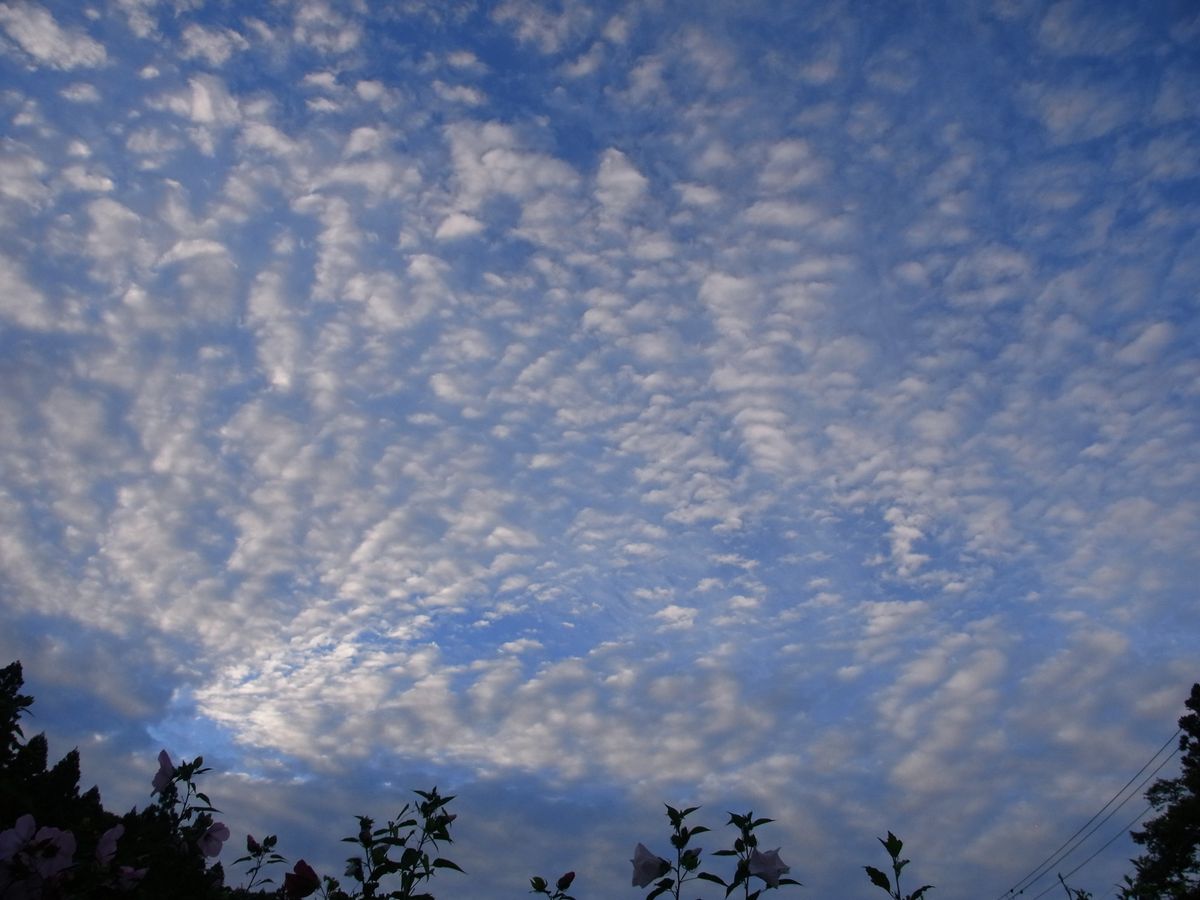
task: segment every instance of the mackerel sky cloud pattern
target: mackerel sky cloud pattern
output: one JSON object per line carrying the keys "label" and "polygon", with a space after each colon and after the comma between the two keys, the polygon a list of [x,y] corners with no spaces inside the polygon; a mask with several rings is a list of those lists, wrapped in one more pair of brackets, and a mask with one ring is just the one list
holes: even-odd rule
{"label": "mackerel sky cloud pattern", "polygon": [[[855,900],[872,892],[861,872],[890,828],[945,897],[1009,887],[1094,813],[1169,736],[1197,670],[1200,398],[1200,16],[1192,4],[1000,0],[894,6],[858,3],[246,2],[7,0],[0,20],[0,652],[23,663],[54,753],[76,746],[111,808],[146,803],[159,749],[213,766],[207,789],[235,836],[279,832],[282,852],[333,874],[354,813],[388,816],[415,786],[456,793],[463,879],[444,878],[439,897],[508,898],[534,874],[577,870],[577,890],[603,897],[626,887],[630,847],[666,836],[661,804],[701,805],[718,833],[730,808],[776,818],[765,837],[809,890]],[[1079,881],[1102,897],[1133,849],[1118,840]]]}

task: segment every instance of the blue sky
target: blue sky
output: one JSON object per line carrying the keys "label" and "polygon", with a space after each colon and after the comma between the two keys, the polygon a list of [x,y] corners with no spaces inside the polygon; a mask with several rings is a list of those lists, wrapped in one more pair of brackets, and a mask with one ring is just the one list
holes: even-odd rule
{"label": "blue sky", "polygon": [[[441,878],[438,896],[491,900],[523,893],[529,876],[577,869],[580,896],[624,897],[635,842],[667,852],[664,803],[698,805],[719,836],[728,810],[761,812],[808,896],[871,897],[861,866],[883,861],[875,836],[896,830],[939,896],[1001,895],[1087,820],[1170,736],[1197,669],[1200,206],[1200,14],[1190,2],[626,3],[119,0],[41,4],[0,2],[0,596],[4,660],[21,658],[54,753],[80,746],[86,774],[116,809],[146,802],[159,748],[212,763],[209,791],[236,834],[279,832],[281,850],[333,872],[357,812],[387,818],[416,786],[458,793],[460,876]],[[1134,850],[1119,839],[1072,879],[1104,898]],[[1135,799],[1059,871],[1073,867],[1138,812]]]}

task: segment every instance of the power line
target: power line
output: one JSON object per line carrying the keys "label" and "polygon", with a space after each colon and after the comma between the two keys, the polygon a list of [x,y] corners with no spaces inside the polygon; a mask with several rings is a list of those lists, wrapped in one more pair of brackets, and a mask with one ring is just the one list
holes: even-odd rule
{"label": "power line", "polygon": [[[1050,869],[1062,862],[1068,856],[1076,850],[1093,834],[1108,821],[1111,817],[1140,791],[1142,787],[1154,777],[1179,751],[1178,745],[1174,750],[1159,763],[1157,767],[1138,784],[1136,789],[1110,811],[1106,815],[1081,837],[1076,841],[1065,851],[1057,855],[1052,864],[1034,878],[1024,885],[1019,893],[1024,893],[1024,891],[1030,889],[1036,882],[1049,873]],[[1121,831],[1104,845],[1106,846],[1111,843],[1115,838],[1124,832]],[[1126,789],[1123,787],[1113,799]],[[1039,898],[1047,892],[1043,890],[1043,894],[1038,894]],[[1145,766],[1140,770],[1138,774],[1145,770]],[[1109,804],[1105,804],[1105,807],[1112,803],[1110,799]],[[1153,756],[1149,762],[1153,762]],[[1129,783],[1128,781],[1125,787],[1128,787]],[[1093,821],[1096,817],[1097,816],[1093,816]],[[1077,830],[1076,834],[1080,834]],[[1103,807],[1100,812],[1103,812]],[[1101,814],[1098,811],[1097,815]],[[1085,829],[1087,825],[1085,822]]]}
{"label": "power line", "polygon": [[[1050,869],[1076,849],[1069,845],[1112,805],[1155,761],[1179,735],[1182,729],[1178,729],[1128,781],[1085,823],[1045,859],[1007,891],[1000,895],[999,900],[1021,894],[1048,873]],[[1177,747],[1170,755],[1166,757],[1143,783],[1155,774],[1170,759],[1179,751]],[[1098,828],[1130,798],[1128,797],[1095,827]],[[1078,842],[1080,843],[1093,833],[1094,829]]]}
{"label": "power line", "polygon": [[[1149,812],[1154,808],[1153,804],[1148,804],[1136,817],[1128,822],[1126,826],[1117,832],[1099,848],[1080,864],[1066,874],[1065,878],[1072,876],[1090,862],[1117,839],[1127,832]],[[1156,775],[1159,770],[1180,752],[1180,747],[1176,746],[1172,753],[1162,760],[1152,773],[1139,784],[1139,788]],[[1130,799],[1135,795],[1131,794],[1107,816],[1106,820]],[[1043,891],[1038,897],[1039,898],[1049,891]],[[1089,834],[1094,833],[1095,828]]]}
{"label": "power line", "polygon": [[[1117,810],[1119,810],[1131,800],[1138,795],[1138,791],[1145,786],[1147,781],[1149,781],[1157,775],[1162,768],[1173,759],[1179,750],[1177,748],[1171,751],[1169,755],[1164,758],[1153,771],[1144,778],[1133,793],[1131,793],[1113,808],[1109,810],[1109,814],[1105,816],[1098,822],[1083,836],[1070,847],[1067,851],[1063,853],[1044,871],[1030,882],[1029,881],[1023,889],[1022,887],[1020,893],[1024,894],[1029,889],[1033,887],[1037,882],[1041,881],[1045,876],[1050,874],[1050,869],[1068,857],[1077,850],[1082,844],[1102,827],[1104,823],[1117,814]],[[1120,836],[1129,829],[1122,829],[1113,836],[1109,840],[1105,842],[1104,846],[1108,846]],[[1089,857],[1075,869],[1069,872],[1068,875],[1072,874],[1080,869],[1097,855],[1093,853],[1091,857]],[[1053,890],[1055,886],[1050,886],[1037,896],[1043,896]],[[1092,815],[1092,818],[1097,817]],[[1139,821],[1134,819],[1134,822]],[[1099,849],[1103,850],[1104,847]]]}
{"label": "power line", "polygon": [[[1118,831],[1090,856],[1064,876],[1062,876],[1063,880],[1072,876],[1090,862],[1117,839],[1127,832],[1149,812],[1153,809],[1153,804],[1148,804],[1136,817],[1128,822],[1122,829]],[[1032,900],[1038,900],[1054,888],[1050,886]]]}

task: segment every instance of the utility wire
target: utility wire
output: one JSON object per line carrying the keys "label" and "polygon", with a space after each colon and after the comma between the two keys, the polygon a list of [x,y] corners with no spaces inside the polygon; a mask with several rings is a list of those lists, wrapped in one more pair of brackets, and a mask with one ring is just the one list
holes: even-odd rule
{"label": "utility wire", "polygon": [[[1081,838],[1065,853],[1060,856],[1051,867],[1052,868],[1063,860],[1068,857],[1077,850],[1079,850],[1080,845],[1098,831],[1103,824],[1108,821],[1117,814],[1117,810],[1119,810],[1131,800],[1138,795],[1138,791],[1147,784],[1145,783],[1151,780],[1164,766],[1172,760],[1180,749],[1176,748],[1172,750],[1169,755],[1164,757],[1162,762],[1158,763],[1158,766],[1149,774],[1144,778],[1133,793],[1131,793],[1113,808],[1109,810],[1109,814],[1105,816],[1098,822]],[[1025,893],[1025,891],[1033,887],[1033,885],[1042,880],[1045,876],[1050,874],[1050,869],[1046,869],[1042,874],[1035,878],[1023,888],[1022,887],[1021,893]],[[1093,852],[1092,856],[1087,858],[1074,869],[1071,870],[1067,873],[1068,877],[1081,869],[1097,855]],[[1107,841],[1106,840],[1104,846],[1099,848],[1103,851],[1105,846],[1108,846],[1120,836],[1129,829],[1122,829],[1114,835]],[[1050,886],[1037,896],[1043,896],[1054,890],[1054,886]],[[1145,811],[1139,814],[1139,819],[1143,815],[1145,815]],[[1139,821],[1135,818],[1134,822]],[[1125,788],[1121,788],[1122,792]],[[1033,899],[1037,900],[1037,898]]]}
{"label": "utility wire", "polygon": [[[1021,889],[1020,893],[1024,893],[1024,891],[1030,889],[1038,881],[1043,877],[1048,874],[1051,868],[1064,860],[1068,856],[1076,850],[1093,834],[1109,820],[1121,808],[1135,796],[1136,796],[1138,791],[1158,773],[1180,750],[1177,746],[1172,752],[1161,761],[1155,769],[1140,782],[1134,792],[1130,794],[1116,806],[1111,810],[1098,822],[1072,845],[1069,849],[1057,856],[1059,857],[1051,864],[1051,866],[1030,881]],[[1124,830],[1120,831],[1104,845],[1105,847],[1112,843],[1117,837],[1124,833]],[[1095,855],[1094,855],[1070,873],[1068,875],[1072,874],[1080,868]],[[1054,888],[1052,887],[1036,896],[1040,897]],[[1144,814],[1144,812],[1138,816],[1144,815]],[[1122,788],[1122,792],[1126,789]],[[1108,803],[1112,803],[1111,799]],[[1140,771],[1144,771],[1145,767],[1144,768]],[[1151,762],[1154,761],[1152,757]],[[1137,818],[1133,821],[1136,822]],[[1128,782],[1126,786],[1128,788]],[[1101,811],[1103,813],[1103,807]]]}
{"label": "utility wire", "polygon": [[[1064,876],[1064,878],[1069,878],[1085,866],[1116,840],[1130,830],[1136,823],[1140,821],[1154,808],[1153,804],[1148,804],[1140,813],[1087,858]],[[1160,763],[1150,775],[1140,784],[1145,784],[1170,760],[1179,753],[1180,748],[1176,747],[1173,752]],[[1120,808],[1119,806],[1109,814],[1108,818]],[[1043,891],[1038,897],[1039,898],[1049,891]],[[1121,805],[1133,796],[1132,793]]]}
{"label": "utility wire", "polygon": [[[1073,848],[1063,852],[1072,842],[1113,804],[1147,768],[1149,768],[1163,751],[1175,741],[1183,729],[1177,729],[1175,733],[1164,743],[1140,770],[1136,773],[1084,824],[1045,859],[1007,891],[1000,895],[999,900],[1020,894],[1047,873],[1055,865],[1072,852]],[[1167,758],[1168,760],[1178,752],[1178,748]],[[1166,761],[1165,759],[1154,772],[1158,771]]]}
{"label": "utility wire", "polygon": [[[1125,799],[1110,811],[1098,822],[1067,850],[1059,855],[1057,859],[1053,862],[1049,868],[1042,872],[1030,881],[1021,889],[1020,893],[1024,893],[1024,891],[1030,889],[1038,881],[1043,877],[1048,874],[1051,868],[1061,862],[1078,848],[1085,841],[1101,827],[1106,822],[1122,807],[1137,794],[1138,791],[1148,782],[1179,752],[1179,748],[1177,746],[1168,756],[1163,759],[1153,771],[1140,782],[1134,792],[1125,797]],[[1122,831],[1118,831],[1110,840],[1105,843],[1104,847],[1106,847],[1110,844],[1127,829],[1123,829]],[[1093,857],[1091,857],[1067,875],[1072,874],[1093,858],[1097,854],[1093,854]],[[1049,890],[1053,890],[1053,886],[1043,891],[1038,897],[1044,896]],[[1143,813],[1139,814],[1139,818],[1146,813],[1143,810]],[[1135,819],[1134,822],[1135,822],[1139,819]]]}
{"label": "utility wire", "polygon": [[[1116,840],[1127,832],[1149,812],[1153,809],[1153,804],[1148,804],[1136,817],[1128,822],[1121,830],[1117,832],[1097,850],[1090,856],[1064,876],[1063,879],[1069,878],[1085,866]],[[1038,900],[1054,889],[1052,885],[1036,896],[1033,900]]]}

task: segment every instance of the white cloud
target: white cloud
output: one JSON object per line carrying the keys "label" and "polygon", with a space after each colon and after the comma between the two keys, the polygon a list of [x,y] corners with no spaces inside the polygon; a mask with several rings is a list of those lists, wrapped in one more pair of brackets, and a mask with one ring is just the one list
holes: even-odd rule
{"label": "white cloud", "polygon": [[108,192],[114,190],[114,182],[107,176],[88,171],[84,166],[68,166],[61,173],[63,179],[73,188],[77,190],[91,192]]}
{"label": "white cloud", "polygon": [[257,350],[260,366],[273,386],[286,391],[292,387],[305,363],[304,351],[307,344],[297,315],[286,302],[283,277],[277,272],[264,271],[257,276],[249,296],[247,314],[257,334]]}
{"label": "white cloud", "polygon": [[308,73],[301,82],[304,86],[317,90],[331,93],[338,91],[338,79],[337,74],[331,71],[317,71]]}
{"label": "white cloud", "polygon": [[1023,299],[1025,286],[1031,273],[1029,262],[1024,255],[1009,248],[995,245],[981,248],[957,262],[947,278],[947,284],[952,290],[953,302],[967,306],[992,306],[998,303]]}
{"label": "white cloud", "polygon": [[92,83],[80,82],[71,85],[63,89],[60,93],[64,98],[73,102],[84,103],[94,103],[100,101],[100,93]]}
{"label": "white cloud", "polygon": [[456,212],[447,216],[437,228],[436,235],[437,239],[453,239],[473,235],[483,231],[485,227],[484,223],[472,216]]}
{"label": "white cloud", "polygon": [[321,52],[337,55],[347,54],[356,49],[363,39],[363,29],[361,23],[345,13],[342,7],[333,5],[327,0],[301,0],[295,6],[291,35],[293,40],[300,44],[309,46]]}
{"label": "white cloud", "polygon": [[28,276],[20,262],[0,253],[0,315],[12,325],[39,330],[55,328],[57,318],[51,305],[43,293],[29,282]]}
{"label": "white cloud", "polygon": [[478,72],[486,71],[487,67],[478,58],[472,51],[466,50],[460,50],[449,53],[445,60],[455,69]]}
{"label": "white cloud", "polygon": [[552,243],[561,237],[560,221],[571,214],[570,207],[559,198],[573,194],[579,180],[572,168],[558,159],[525,148],[513,129],[496,122],[474,124],[458,123],[447,127],[446,132],[454,165],[455,205],[460,213],[468,215],[478,212],[487,200],[498,195],[510,197],[522,204],[521,232],[533,239]]}
{"label": "white cloud", "polygon": [[989,762],[1001,759],[1006,749],[1001,728],[995,724],[994,709],[1000,698],[997,685],[1007,666],[1006,656],[996,648],[982,647],[975,650],[922,702],[906,697],[895,704],[902,711],[897,722],[899,735],[911,748],[896,764],[890,776],[911,795],[944,793],[949,785],[969,780],[988,770]]}
{"label": "white cloud", "polygon": [[88,210],[91,227],[85,238],[85,251],[92,261],[95,276],[115,287],[125,287],[145,270],[157,255],[151,241],[145,234],[145,227],[141,217],[114,199],[104,198],[89,203]]}
{"label": "white cloud", "polygon": [[235,53],[246,50],[250,46],[248,41],[239,33],[229,28],[208,29],[192,22],[182,32],[183,46],[182,55],[186,58],[202,58],[214,67],[223,66]]}
{"label": "white cloud", "polygon": [[834,80],[841,71],[842,52],[837,44],[829,44],[802,62],[798,70],[798,74],[804,81],[815,84],[826,84]]}
{"label": "white cloud", "polygon": [[1100,57],[1111,57],[1121,53],[1139,38],[1142,24],[1132,11],[1117,11],[1118,15],[1107,14],[1101,15],[1091,5],[1073,0],[1059,0],[1048,9],[1039,26],[1037,36],[1041,45],[1055,54]]}
{"label": "white cloud", "polygon": [[773,144],[767,151],[766,160],[759,174],[759,182],[763,190],[770,193],[792,190],[818,182],[826,173],[826,167],[817,156],[808,142],[801,140],[788,140]]}
{"label": "white cloud", "polygon": [[237,122],[240,117],[236,101],[230,96],[223,83],[212,77],[199,76],[190,80],[190,101],[187,106],[187,114],[193,122],[203,125],[219,124],[228,125]]}
{"label": "white cloud", "polygon": [[153,8],[158,5],[158,0],[116,0],[116,5],[125,15],[128,26],[135,35],[140,38],[149,38],[155,36],[157,27]]}
{"label": "white cloud", "polygon": [[1120,362],[1131,365],[1143,365],[1153,362],[1164,348],[1170,344],[1173,338],[1173,328],[1167,322],[1155,322],[1145,327],[1136,338],[1128,343],[1118,351],[1117,358]]}
{"label": "white cloud", "polygon": [[539,640],[525,638],[515,640],[506,642],[499,647],[501,651],[507,653],[518,654],[533,650],[541,649],[544,645]]}
{"label": "white cloud", "polygon": [[627,88],[625,94],[626,101],[634,106],[649,105],[670,95],[664,78],[665,60],[654,56],[650,56],[642,59],[634,68],[629,71]]}
{"label": "white cloud", "polygon": [[299,145],[278,128],[268,123],[259,121],[247,121],[244,126],[241,135],[242,140],[248,148],[265,150],[283,160],[292,160],[301,152]]}
{"label": "white cloud", "polygon": [[385,88],[382,82],[375,80],[361,80],[355,84],[355,92],[362,99],[369,102],[375,102],[384,98],[386,94]]}
{"label": "white cloud", "polygon": [[43,178],[48,170],[46,163],[34,155],[26,148],[14,142],[9,142],[6,146],[7,153],[0,160],[0,195],[7,201],[15,200],[23,207],[39,207],[50,198],[50,192]]}
{"label": "white cloud", "polygon": [[647,189],[648,181],[621,151],[609,147],[602,156],[596,178],[595,197],[609,213],[620,216],[630,211],[644,195]]}
{"label": "white cloud", "polygon": [[93,68],[106,64],[107,56],[104,46],[80,31],[62,28],[51,13],[43,7],[27,2],[0,3],[0,23],[10,36],[23,50],[37,61],[58,69]]}
{"label": "white cloud", "polygon": [[497,22],[514,28],[520,42],[534,44],[542,54],[553,54],[561,51],[563,46],[591,22],[593,14],[587,4],[573,0],[563,3],[561,12],[555,14],[541,5],[525,0],[505,0],[492,11],[492,18]]}
{"label": "white cloud", "polygon": [[605,39],[617,45],[625,44],[629,38],[631,30],[631,24],[629,20],[626,16],[618,15],[614,15],[605,25],[602,33]]}
{"label": "white cloud", "polygon": [[1122,83],[1097,79],[1075,84],[1031,85],[1027,90],[1037,114],[1055,142],[1064,143],[1087,141],[1103,137],[1131,122],[1138,113],[1137,96]]}
{"label": "white cloud", "polygon": [[183,239],[175,244],[158,260],[157,265],[162,266],[167,266],[177,262],[209,256],[219,256],[228,258],[229,253],[226,247],[221,243],[208,239]]}
{"label": "white cloud", "polygon": [[599,42],[595,42],[588,51],[563,67],[564,74],[570,78],[581,78],[592,74],[600,68],[604,60],[604,46]]}
{"label": "white cloud", "polygon": [[803,228],[821,219],[822,212],[812,204],[773,200],[763,200],[750,205],[743,214],[746,220],[751,224],[777,228]]}
{"label": "white cloud", "polygon": [[708,207],[718,204],[721,200],[721,193],[711,186],[692,183],[684,183],[677,186],[683,202],[689,206]]}
{"label": "white cloud", "polygon": [[379,153],[385,147],[385,133],[379,128],[363,126],[354,129],[347,140],[343,153],[343,157],[348,158],[360,155],[371,155]]}
{"label": "white cloud", "polygon": [[1190,70],[1172,68],[1165,71],[1158,87],[1158,94],[1154,103],[1153,112],[1156,118],[1162,121],[1177,121],[1188,118],[1193,113],[1189,100],[1200,88],[1200,77]]}
{"label": "white cloud", "polygon": [[469,85],[450,85],[436,79],[433,83],[433,90],[442,100],[453,103],[459,103],[472,107],[483,106],[487,101],[487,97],[482,91]]}

